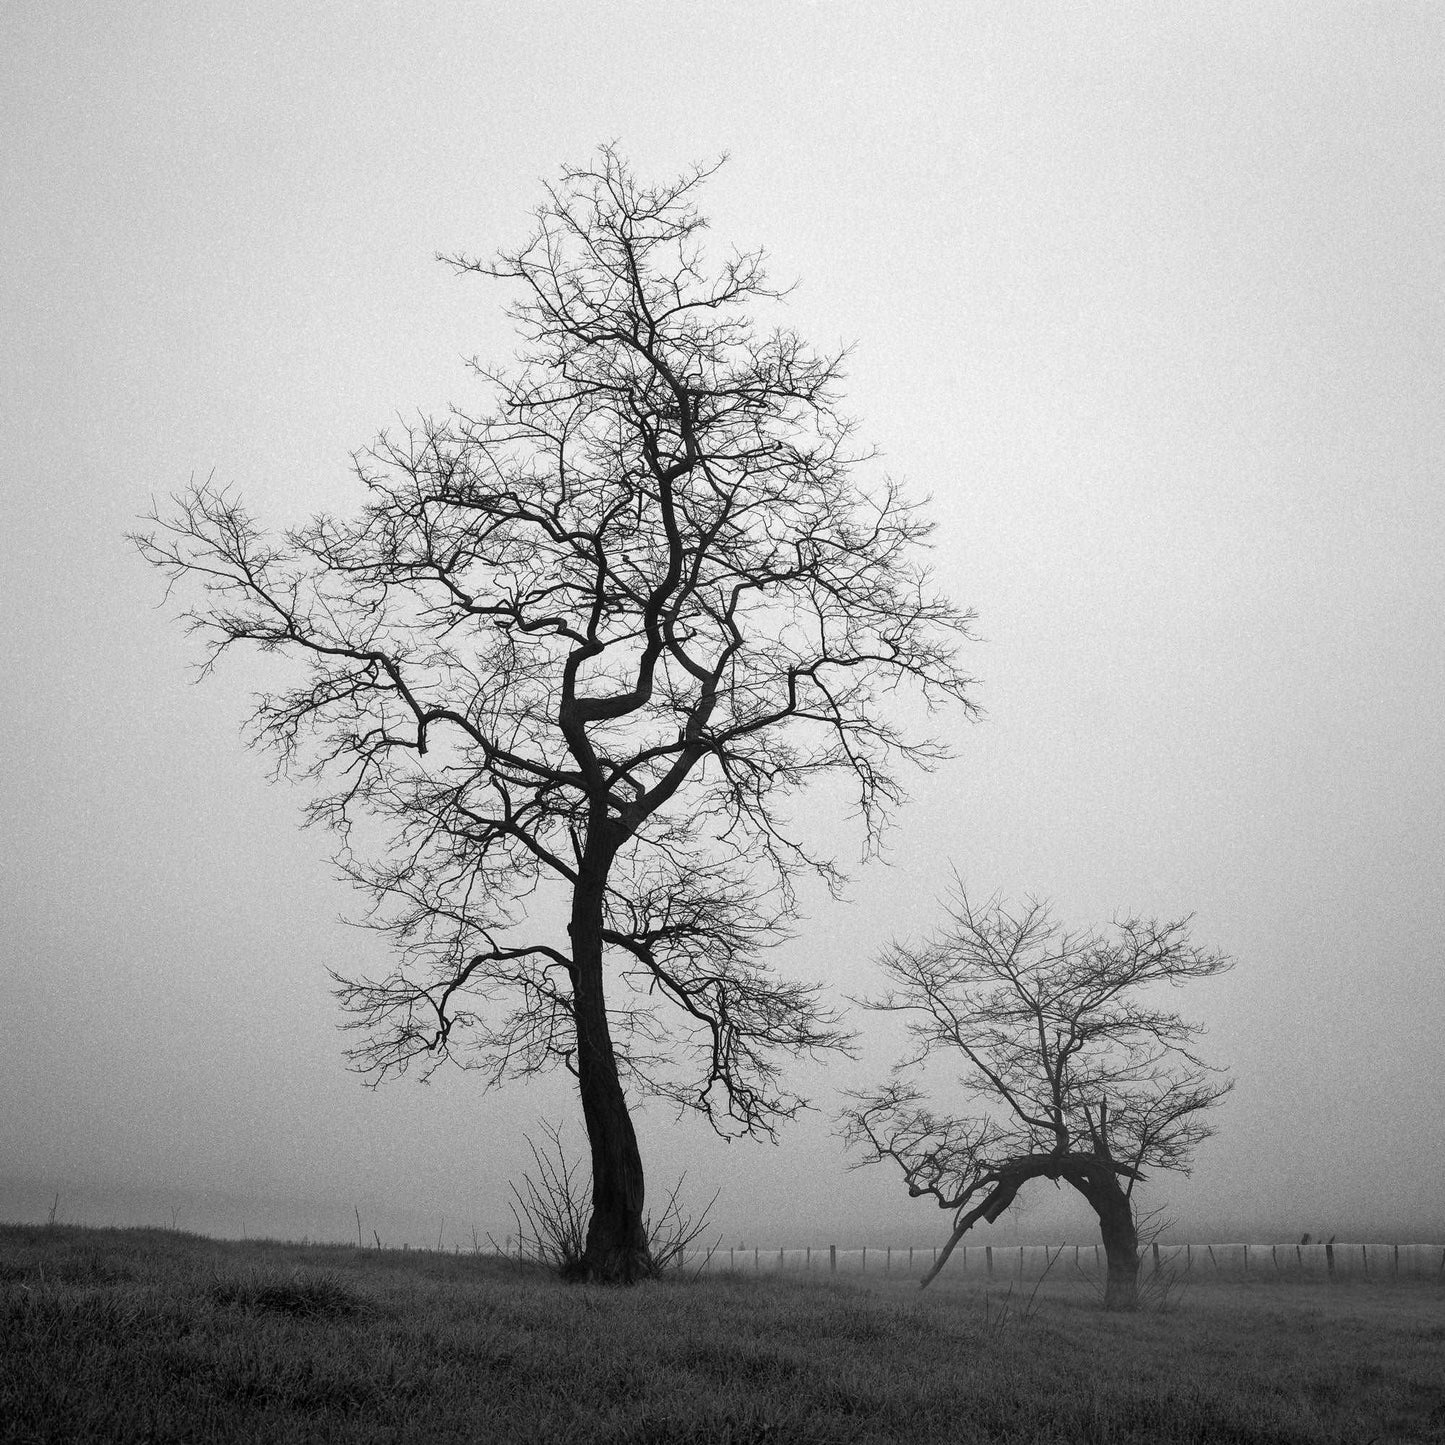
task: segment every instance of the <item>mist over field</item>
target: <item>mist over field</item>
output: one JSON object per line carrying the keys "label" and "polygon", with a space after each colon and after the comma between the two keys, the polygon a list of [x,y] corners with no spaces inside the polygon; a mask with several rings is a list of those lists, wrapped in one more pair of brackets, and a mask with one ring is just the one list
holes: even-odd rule
{"label": "mist over field", "polygon": [[[716,252],[762,245],[790,296],[779,318],[822,347],[852,344],[845,404],[884,471],[930,497],[938,581],[979,619],[965,657],[985,718],[933,717],[955,756],[910,786],[883,860],[860,868],[843,903],[814,890],[778,967],[822,982],[863,1035],[859,1057],[789,1074],[815,1107],[771,1143],[725,1142],[654,1104],[637,1117],[652,1199],[680,1177],[728,1245],[937,1244],[948,1220],[880,1167],[850,1173],[833,1125],[845,1090],[882,1079],[903,1045],[898,1025],[848,1005],[879,987],[872,961],[891,938],[926,932],[956,875],[977,897],[1043,895],[1076,927],[1128,913],[1180,919],[1237,967],[1167,998],[1210,1029],[1200,1048],[1237,1081],[1189,1178],[1158,1174],[1142,1190],[1179,1240],[1445,1241],[1445,988],[1445,568],[1445,90],[1445,15],[1429,4],[912,7],[886,19],[862,3],[411,8],[19,3],[0,8],[0,589],[3,593],[0,807],[0,1219],[162,1225],[227,1236],[354,1240],[457,1247],[511,1232],[506,1193],[544,1119],[584,1151],[574,1088],[564,1074],[489,1093],[456,1068],[367,1090],[347,1071],[327,971],[384,971],[382,941],[339,921],[360,903],[334,876],[327,837],[296,827],[306,790],[275,783],[239,736],[250,695],[282,678],[283,661],[236,656],[193,687],[200,652],[123,536],[158,497],[213,474],[278,525],[358,505],[348,457],[396,419],[478,399],[464,356],[504,362],[515,350],[502,290],[431,259],[517,242],[548,178],[612,138],[646,179],[729,154],[701,197]],[[1092,1240],[1095,1222],[1042,1183],[977,1243]],[[845,795],[807,796],[800,825],[852,868],[861,844]]]}

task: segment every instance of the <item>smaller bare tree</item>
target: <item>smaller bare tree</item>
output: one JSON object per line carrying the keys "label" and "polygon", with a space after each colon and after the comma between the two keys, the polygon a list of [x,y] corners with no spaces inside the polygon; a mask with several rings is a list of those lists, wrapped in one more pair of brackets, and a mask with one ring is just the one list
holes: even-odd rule
{"label": "smaller bare tree", "polygon": [[[1151,1168],[1188,1172],[1194,1148],[1213,1132],[1202,1117],[1233,1087],[1192,1051],[1203,1029],[1149,1003],[1143,991],[1222,973],[1232,965],[1227,956],[1198,949],[1189,940],[1189,918],[1167,923],[1126,918],[1107,931],[1068,932],[1054,921],[1046,904],[1033,900],[1014,912],[996,898],[975,909],[960,886],[943,929],[919,946],[892,945],[879,960],[891,989],[865,1006],[906,1015],[913,1047],[885,1085],[855,1093],[843,1116],[845,1141],[864,1152],[854,1167],[890,1159],[900,1165],[911,1196],[930,1196],[955,1215],[951,1237],[922,1284],[931,1282],[965,1233],[978,1221],[996,1222],[1031,1178],[1064,1181],[1080,1192],[1098,1217],[1107,1259],[1106,1309],[1132,1309],[1138,1304],[1138,1230],[1132,1191]],[[930,1109],[919,1075],[925,1064],[945,1056],[962,1065],[960,1087],[981,1107],[969,1117],[940,1116]]]}

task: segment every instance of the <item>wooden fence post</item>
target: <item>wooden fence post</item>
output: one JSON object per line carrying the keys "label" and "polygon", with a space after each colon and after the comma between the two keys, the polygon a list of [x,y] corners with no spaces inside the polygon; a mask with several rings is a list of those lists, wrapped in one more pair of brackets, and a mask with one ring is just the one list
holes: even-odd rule
{"label": "wooden fence post", "polygon": [[885,1274],[887,1275],[891,1270],[891,1246],[887,1248],[885,1258]]}
{"label": "wooden fence post", "polygon": [[830,1273],[836,1273],[836,1245],[829,1245],[830,1265]]}
{"label": "wooden fence post", "polygon": [[1158,1274],[1161,1268],[1159,1244],[1157,1240],[1152,1243],[1153,1269],[1154,1274]]}
{"label": "wooden fence post", "polygon": [[1332,1279],[1335,1273],[1334,1250],[1333,1242],[1331,1241],[1326,1243],[1326,1253],[1327,1273]]}
{"label": "wooden fence post", "polygon": [[993,1276],[993,1247],[990,1245],[986,1247],[986,1264],[987,1276],[991,1279]]}
{"label": "wooden fence post", "polygon": [[862,1272],[866,1272],[866,1265],[867,1247],[864,1245],[862,1252]]}

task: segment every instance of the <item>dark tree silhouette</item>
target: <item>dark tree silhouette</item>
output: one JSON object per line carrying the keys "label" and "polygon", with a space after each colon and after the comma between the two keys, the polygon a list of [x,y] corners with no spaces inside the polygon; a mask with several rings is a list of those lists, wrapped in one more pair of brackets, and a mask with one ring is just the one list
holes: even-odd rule
{"label": "dark tree silhouette", "polygon": [[[955,1215],[951,1237],[922,1284],[931,1282],[963,1236],[979,1220],[994,1223],[1031,1178],[1065,1181],[1079,1191],[1098,1217],[1107,1259],[1106,1309],[1131,1309],[1137,1304],[1138,1232],[1132,1190],[1150,1168],[1188,1172],[1193,1149],[1213,1132],[1201,1117],[1232,1088],[1194,1054],[1192,1045],[1203,1029],[1151,1004],[1145,989],[1219,974],[1232,962],[1190,944],[1187,919],[1166,923],[1127,918],[1106,931],[1067,932],[1035,900],[1013,913],[996,898],[976,910],[960,888],[941,932],[919,946],[891,945],[879,962],[892,988],[867,1007],[904,1014],[913,1048],[884,1086],[856,1093],[843,1116],[845,1140],[863,1151],[858,1166],[892,1158],[901,1168],[911,1196],[930,1196]],[[937,1115],[929,1107],[918,1075],[931,1060],[961,1066],[959,1086],[981,1109],[965,1117]]]}
{"label": "dark tree silhouette", "polygon": [[850,779],[868,853],[900,796],[899,764],[932,765],[944,749],[907,731],[890,700],[895,691],[974,708],[955,654],[971,620],[935,592],[922,556],[929,525],[890,481],[867,487],[837,403],[842,356],[816,354],[789,330],[757,330],[749,309],[772,299],[758,251],[708,266],[694,194],[709,169],[649,189],[611,148],[549,188],[530,239],[488,263],[447,257],[456,270],[513,283],[520,353],[510,370],[481,368],[489,408],[383,436],[355,461],[366,504],[351,521],[324,516],[272,540],[228,491],[193,485],[136,541],[149,561],[204,592],[188,617],[217,654],[241,644],[302,659],[304,677],[258,703],[253,724],[280,764],[318,784],[309,816],[339,832],[343,872],[372,898],[369,923],[394,939],[396,965],[385,978],[337,978],[338,994],[360,1036],[352,1061],[374,1080],[447,1058],[485,1070],[489,1084],[563,1064],[576,1075],[591,1152],[593,1206],[582,1269],[589,1278],[628,1281],[648,1272],[643,1171],[624,1086],[703,1112],[719,1131],[767,1135],[805,1104],[780,1084],[781,1058],[847,1047],[819,986],[786,980],[766,966],[762,951],[786,935],[801,874],[839,886],[837,865],[787,824],[783,801],[818,775]]}

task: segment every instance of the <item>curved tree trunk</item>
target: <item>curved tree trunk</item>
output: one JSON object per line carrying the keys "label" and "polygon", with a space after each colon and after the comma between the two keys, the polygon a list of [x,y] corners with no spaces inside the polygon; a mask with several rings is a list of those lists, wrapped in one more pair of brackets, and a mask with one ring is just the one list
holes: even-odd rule
{"label": "curved tree trunk", "polygon": [[[981,1218],[993,1224],[1015,1199],[1022,1184],[1032,1178],[1064,1179],[1082,1195],[1098,1217],[1106,1255],[1107,1267],[1104,1304],[1107,1311],[1129,1311],[1138,1307],[1139,1248],[1131,1199],[1119,1181],[1117,1167],[1105,1154],[1049,1154],[1024,1155],[997,1169],[996,1181],[984,1200],[956,1219],[950,1238],[919,1286],[924,1289],[936,1277],[965,1233]],[[1137,1169],[1125,1171],[1137,1178]]]}
{"label": "curved tree trunk", "polygon": [[1137,1308],[1139,1263],[1138,1238],[1130,1199],[1112,1178],[1112,1188],[1097,1191],[1091,1200],[1099,1220],[1107,1265],[1104,1308],[1110,1311],[1128,1311]]}
{"label": "curved tree trunk", "polygon": [[577,1068],[582,1106],[591,1152],[592,1178],[592,1213],[579,1272],[582,1278],[609,1283],[629,1283],[654,1273],[644,1225],[644,1174],[639,1148],[619,1076],[607,1019],[602,960],[602,902],[607,868],[585,860],[574,893],[570,930],[574,968],[573,995],[577,1037]]}

